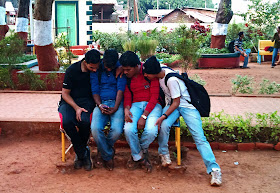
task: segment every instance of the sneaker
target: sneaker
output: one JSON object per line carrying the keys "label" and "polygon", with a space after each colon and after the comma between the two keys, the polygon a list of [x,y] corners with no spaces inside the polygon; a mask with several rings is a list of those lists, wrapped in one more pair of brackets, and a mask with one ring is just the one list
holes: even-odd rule
{"label": "sneaker", "polygon": [[212,175],[211,182],[211,186],[221,186],[222,182],[222,174],[220,170],[221,169],[217,169],[213,168],[211,174]]}
{"label": "sneaker", "polygon": [[274,68],[276,66],[271,66],[271,68]]}
{"label": "sneaker", "polygon": [[165,167],[169,166],[170,164],[171,166],[171,161],[169,153],[164,155],[162,154],[160,154],[162,166]]}
{"label": "sneaker", "polygon": [[90,151],[88,147],[87,146],[85,156],[83,160],[83,164],[84,168],[86,171],[90,171],[92,168],[92,162],[90,154]]}
{"label": "sneaker", "polygon": [[76,155],[74,161],[74,168],[77,169],[81,169],[83,165],[83,160],[77,158],[79,157]]}

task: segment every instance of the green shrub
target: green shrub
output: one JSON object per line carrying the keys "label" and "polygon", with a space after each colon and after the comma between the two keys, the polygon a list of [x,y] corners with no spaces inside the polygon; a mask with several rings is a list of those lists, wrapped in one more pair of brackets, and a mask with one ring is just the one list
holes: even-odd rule
{"label": "green shrub", "polygon": [[203,86],[207,85],[206,84],[206,81],[205,81],[202,79],[201,78],[198,74],[194,74],[194,75],[189,77],[190,79],[198,83]]}
{"label": "green shrub", "polygon": [[27,87],[31,90],[43,90],[47,87],[46,86],[43,80],[41,80],[39,75],[37,75],[32,71],[30,69],[26,69],[23,74],[19,74],[18,77],[18,82],[20,86],[29,86]]}
{"label": "green shrub", "polygon": [[204,47],[200,49],[199,48],[199,53],[204,54],[219,54],[230,53],[230,51],[226,48],[219,49],[217,48],[208,48]]}
{"label": "green shrub", "polygon": [[126,41],[122,46],[124,51],[130,51],[135,52],[136,50],[136,42],[132,40],[128,40],[130,41]]}
{"label": "green shrub", "polygon": [[17,59],[18,57],[22,57],[24,54],[24,48],[25,50],[24,42],[18,35],[17,33],[11,32],[11,35],[3,38],[0,42],[0,63],[14,64],[18,62]]}
{"label": "green shrub", "polygon": [[260,89],[258,93],[261,94],[273,94],[279,92],[280,88],[280,84],[277,84],[275,81],[271,82],[269,80],[265,79],[264,78],[260,84]]}
{"label": "green shrub", "polygon": [[147,34],[143,33],[142,37],[139,38],[136,43],[136,48],[140,53],[142,62],[143,61],[144,61],[151,56],[155,54],[156,48],[158,44],[158,41],[153,39],[149,39],[146,35]]}
{"label": "green shrub", "polygon": [[238,92],[242,93],[243,94],[247,93],[248,94],[252,94],[253,92],[253,82],[254,78],[252,77],[250,77],[246,76],[246,75],[242,77],[241,75],[236,75],[236,79],[233,79],[231,80],[233,84],[232,87],[232,93],[235,94]]}
{"label": "green shrub", "polygon": [[[272,143],[276,144],[279,140],[280,134],[280,117],[277,113],[277,111],[268,114],[266,113],[261,114],[259,113],[255,114],[249,113],[245,114],[245,116],[237,115],[229,115],[224,113],[224,111],[217,113],[211,113],[209,117],[202,118],[202,125],[206,137],[209,142],[261,142]],[[185,137],[190,137],[191,135],[182,117],[180,119],[181,127],[180,125],[182,135]]]}
{"label": "green shrub", "polygon": [[13,70],[12,66],[10,66],[7,68],[0,67],[0,89],[9,88],[10,88],[14,89],[15,87],[14,83],[12,79],[12,68]]}

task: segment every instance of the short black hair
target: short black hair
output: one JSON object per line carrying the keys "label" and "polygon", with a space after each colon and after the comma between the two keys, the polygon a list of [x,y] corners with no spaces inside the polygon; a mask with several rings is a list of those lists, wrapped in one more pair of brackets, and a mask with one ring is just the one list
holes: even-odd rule
{"label": "short black hair", "polygon": [[280,30],[280,26],[278,26],[279,31]]}
{"label": "short black hair", "polygon": [[109,49],[105,51],[103,56],[103,60],[104,66],[108,67],[107,68],[113,69],[117,66],[115,66],[119,58],[118,53],[115,49]]}
{"label": "short black hair", "polygon": [[141,64],[139,58],[134,52],[130,51],[126,51],[126,52],[122,54],[119,60],[120,64],[125,67],[135,67],[140,64]]}
{"label": "short black hair", "polygon": [[94,64],[101,62],[100,61],[100,52],[98,50],[94,49],[93,49],[89,51],[85,54],[85,59],[86,63],[91,64],[89,63]]}
{"label": "short black hair", "polygon": [[161,68],[160,64],[155,56],[153,56],[148,59],[147,60],[143,65],[143,72],[149,74],[157,74],[161,72]]}
{"label": "short black hair", "polygon": [[238,33],[239,38],[240,37],[245,33],[242,31]]}

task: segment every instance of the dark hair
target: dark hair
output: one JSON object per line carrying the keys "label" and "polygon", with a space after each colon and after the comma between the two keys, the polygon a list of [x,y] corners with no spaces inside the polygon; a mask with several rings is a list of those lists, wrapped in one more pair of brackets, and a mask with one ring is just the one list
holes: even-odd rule
{"label": "dark hair", "polygon": [[114,49],[109,49],[105,51],[103,56],[103,60],[104,66],[108,67],[107,68],[113,69],[117,66],[115,66],[119,58],[117,51]]}
{"label": "dark hair", "polygon": [[143,72],[149,74],[157,74],[161,72],[161,68],[160,64],[155,56],[153,56],[148,59],[147,60],[143,65]]}
{"label": "dark hair", "polygon": [[278,26],[279,31],[280,30],[280,26]]}
{"label": "dark hair", "polygon": [[239,38],[240,37],[245,33],[242,31],[238,33]]}
{"label": "dark hair", "polygon": [[126,52],[122,54],[119,60],[120,64],[125,67],[135,67],[140,64],[141,64],[139,59],[137,55],[134,52],[130,51],[126,51]]}
{"label": "dark hair", "polygon": [[94,49],[93,49],[89,51],[85,54],[85,59],[86,63],[88,63],[95,64],[100,62],[100,52],[98,50]]}

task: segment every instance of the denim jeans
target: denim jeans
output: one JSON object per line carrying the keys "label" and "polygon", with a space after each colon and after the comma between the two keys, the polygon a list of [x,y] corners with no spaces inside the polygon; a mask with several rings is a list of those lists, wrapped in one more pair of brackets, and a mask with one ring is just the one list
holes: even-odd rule
{"label": "denim jeans", "polygon": [[[275,62],[278,52],[279,48],[275,48],[273,49],[272,62],[272,66],[275,66]],[[279,57],[280,57],[280,56],[279,55]]]}
{"label": "denim jeans", "polygon": [[144,111],[146,106],[147,106],[148,102],[144,101],[142,102],[137,102],[133,103],[130,109],[130,111],[132,114],[132,123],[128,122],[125,123],[124,127],[124,131],[126,139],[130,147],[132,156],[134,161],[139,161],[142,157],[142,153],[147,151],[149,146],[154,140],[156,137],[158,133],[158,128],[155,124],[157,120],[162,114],[162,108],[160,104],[157,104],[147,117],[144,130],[141,136],[140,140],[139,141],[138,134],[137,123]]}
{"label": "denim jeans", "polygon": [[[71,138],[71,142],[73,145],[74,150],[77,155],[79,159],[83,159],[86,152],[87,143],[89,138],[90,132],[90,115],[92,112],[94,105],[94,101],[86,98],[80,98],[82,99],[77,99],[75,100],[76,104],[83,108],[84,108],[89,112],[82,112],[81,115],[81,121],[77,121],[76,117],[76,113],[72,106],[65,102],[61,103],[58,109],[58,110],[60,114],[63,128],[68,136]],[[76,130],[76,125],[80,129]]]}
{"label": "denim jeans", "polygon": [[[201,155],[205,165],[207,169],[207,173],[210,173],[212,170],[212,168],[218,168],[220,169],[219,165],[216,162],[215,157],[209,143],[208,142],[204,134],[204,132],[202,128],[202,123],[201,118],[199,112],[195,109],[186,108],[182,107],[179,107],[169,115],[168,118],[163,121],[159,133],[158,139],[159,147],[158,152],[159,150],[159,154],[169,154],[168,145],[168,144],[170,129],[173,123],[178,119],[180,115],[184,118],[184,120],[187,125],[194,140],[197,148]],[[166,106],[163,110],[163,114],[170,107],[168,106]]]}
{"label": "denim jeans", "polygon": [[[119,138],[123,131],[124,119],[124,114],[123,103],[121,103],[118,109],[114,114],[110,115],[102,114],[100,109],[98,108],[100,107],[95,107],[92,118],[91,129],[93,137],[97,145],[98,150],[101,154],[102,159],[106,161],[108,161],[112,159],[114,155],[114,144]],[[101,103],[110,107],[114,107],[115,105],[115,100],[106,100]],[[104,132],[104,128],[109,121],[110,121],[111,126],[108,135],[106,136]]]}
{"label": "denim jeans", "polygon": [[[246,54],[247,54],[247,57],[244,57],[244,61],[243,68],[247,67],[248,63],[249,55],[251,53],[251,49],[244,49]],[[240,53],[239,50],[238,53]]]}

